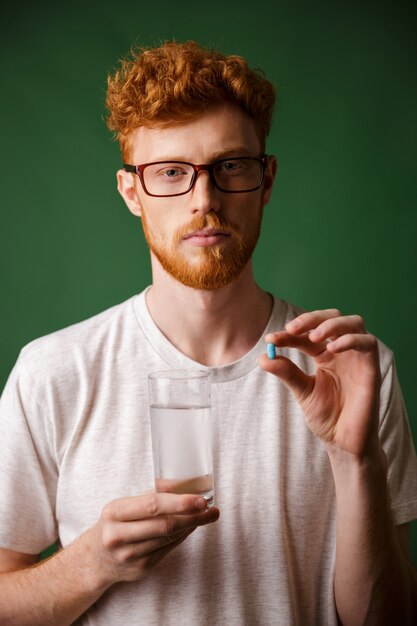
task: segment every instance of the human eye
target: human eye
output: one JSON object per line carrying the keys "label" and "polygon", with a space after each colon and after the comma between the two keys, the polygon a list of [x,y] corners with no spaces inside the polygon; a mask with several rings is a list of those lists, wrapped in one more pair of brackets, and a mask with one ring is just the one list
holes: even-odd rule
{"label": "human eye", "polygon": [[224,175],[238,175],[244,173],[246,168],[246,164],[244,160],[240,159],[229,159],[227,160],[223,160],[216,164],[216,173]]}
{"label": "human eye", "polygon": [[238,161],[234,160],[229,160],[231,161],[226,161],[222,163],[222,168],[226,171],[234,171],[238,169],[239,169],[240,165]]}
{"label": "human eye", "polygon": [[177,176],[178,176],[178,170],[174,168],[169,168],[171,169],[166,169],[160,172],[160,174],[168,178],[173,178]]}
{"label": "human eye", "polygon": [[177,165],[170,165],[160,169],[157,173],[158,176],[169,179],[174,179],[188,174],[188,172],[183,168]]}
{"label": "human eye", "polygon": [[176,162],[158,162],[151,163],[143,170],[143,183],[146,191],[152,195],[174,195],[186,192],[191,183],[193,170],[192,166],[186,163]]}

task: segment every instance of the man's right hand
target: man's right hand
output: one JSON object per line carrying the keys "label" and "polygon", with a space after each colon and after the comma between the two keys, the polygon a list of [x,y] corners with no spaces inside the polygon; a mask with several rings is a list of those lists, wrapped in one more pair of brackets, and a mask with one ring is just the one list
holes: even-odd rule
{"label": "man's right hand", "polygon": [[183,542],[197,527],[216,521],[220,513],[217,507],[207,508],[206,501],[200,496],[184,494],[180,495],[169,493],[147,493],[136,497],[128,497],[112,501],[104,507],[100,518],[96,525],[86,532],[80,541],[87,541],[93,552],[100,584],[107,587],[117,582],[139,580],[145,576],[172,550]]}
{"label": "man's right hand", "polygon": [[138,580],[147,575],[164,556],[186,539],[197,527],[216,521],[220,512],[215,506],[207,510],[205,499],[194,495],[179,495],[168,493],[147,493],[142,495],[115,500],[105,506],[97,523],[76,540],[49,558],[35,565],[36,555],[26,554],[0,549],[0,623],[26,626],[29,613],[31,626],[69,626],[95,602],[116,582]]}

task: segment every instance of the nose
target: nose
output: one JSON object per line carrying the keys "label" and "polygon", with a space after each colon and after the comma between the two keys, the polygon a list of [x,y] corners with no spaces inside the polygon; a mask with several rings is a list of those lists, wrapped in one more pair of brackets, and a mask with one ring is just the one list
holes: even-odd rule
{"label": "nose", "polygon": [[191,211],[193,214],[200,213],[205,214],[213,211],[217,212],[220,208],[220,202],[219,191],[215,186],[211,178],[209,171],[205,170],[200,170],[197,174],[191,193]]}

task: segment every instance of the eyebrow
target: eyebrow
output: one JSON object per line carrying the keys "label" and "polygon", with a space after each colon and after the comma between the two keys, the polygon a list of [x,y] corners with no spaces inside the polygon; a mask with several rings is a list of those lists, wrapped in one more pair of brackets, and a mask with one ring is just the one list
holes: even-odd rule
{"label": "eyebrow", "polygon": [[[234,147],[223,149],[215,153],[210,157],[209,162],[215,162],[224,158],[235,156],[254,156],[251,151],[247,147],[237,146],[239,147]],[[152,162],[192,162],[186,157],[176,155],[178,156],[171,156],[167,157],[163,156]]]}
{"label": "eyebrow", "polygon": [[246,147],[239,146],[228,149],[224,149],[215,153],[212,157],[213,161],[219,160],[223,158],[234,155],[235,156],[253,156],[251,151]]}

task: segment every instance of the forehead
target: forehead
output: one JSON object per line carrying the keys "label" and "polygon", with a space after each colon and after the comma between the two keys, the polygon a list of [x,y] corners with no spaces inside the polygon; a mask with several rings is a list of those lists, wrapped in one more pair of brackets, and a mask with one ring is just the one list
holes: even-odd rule
{"label": "forehead", "polygon": [[175,159],[201,163],[208,162],[218,157],[231,155],[238,152],[240,156],[247,155],[259,156],[261,149],[261,143],[253,119],[238,107],[231,104],[224,104],[208,108],[205,112],[189,121],[182,123],[175,123],[158,127],[141,127],[133,132],[130,139],[132,162],[136,164],[168,159]]}

